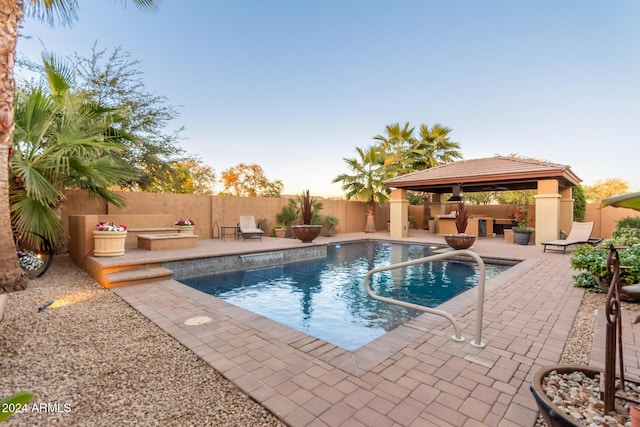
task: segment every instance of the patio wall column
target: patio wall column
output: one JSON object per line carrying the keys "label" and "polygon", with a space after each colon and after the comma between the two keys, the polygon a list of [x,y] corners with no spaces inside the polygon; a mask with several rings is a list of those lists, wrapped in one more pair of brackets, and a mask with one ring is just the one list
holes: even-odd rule
{"label": "patio wall column", "polygon": [[406,190],[402,189],[393,189],[390,202],[390,238],[404,238],[408,237],[408,230],[407,226],[408,220],[408,210],[409,202],[406,197]]}
{"label": "patio wall column", "polygon": [[563,231],[567,234],[569,233],[572,226],[573,220],[573,211],[574,201],[572,197],[572,186],[567,188],[561,189],[559,193],[561,197],[560,202],[560,210],[559,229]]}
{"label": "patio wall column", "polygon": [[541,246],[541,242],[558,239],[560,223],[560,198],[558,181],[554,179],[539,180],[537,184],[538,193],[535,197],[535,242],[537,246]]}

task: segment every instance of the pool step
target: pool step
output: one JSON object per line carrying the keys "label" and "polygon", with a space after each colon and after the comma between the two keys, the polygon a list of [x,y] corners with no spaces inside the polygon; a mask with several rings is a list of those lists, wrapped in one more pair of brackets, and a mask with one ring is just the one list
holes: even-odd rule
{"label": "pool step", "polygon": [[144,266],[141,268],[128,269],[116,272],[104,274],[104,282],[100,282],[107,288],[113,288],[133,285],[168,279],[173,275],[173,271],[163,267],[154,267]]}

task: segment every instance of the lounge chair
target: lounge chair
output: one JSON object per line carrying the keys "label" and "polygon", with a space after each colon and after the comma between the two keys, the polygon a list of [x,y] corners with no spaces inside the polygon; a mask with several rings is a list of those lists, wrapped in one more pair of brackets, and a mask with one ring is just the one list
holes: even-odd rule
{"label": "lounge chair", "polygon": [[555,240],[541,243],[544,247],[542,252],[546,252],[547,246],[556,247],[558,248],[549,248],[550,251],[560,251],[560,247],[563,253],[565,253],[568,246],[587,243],[596,243],[601,239],[591,239],[591,234],[594,226],[594,222],[573,222],[571,230],[566,240]]}
{"label": "lounge chair", "polygon": [[239,228],[240,234],[243,238],[245,240],[249,238],[261,238],[264,233],[261,229],[257,227],[254,216],[239,216]]}

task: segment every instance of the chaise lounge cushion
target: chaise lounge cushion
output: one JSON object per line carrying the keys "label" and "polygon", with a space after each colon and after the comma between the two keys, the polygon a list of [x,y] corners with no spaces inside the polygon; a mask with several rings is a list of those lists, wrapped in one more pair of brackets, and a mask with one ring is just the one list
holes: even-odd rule
{"label": "chaise lounge cushion", "polygon": [[261,229],[256,226],[255,217],[253,216],[239,216],[239,225],[240,233],[244,240],[248,238],[261,238],[264,233]]}
{"label": "chaise lounge cushion", "polygon": [[[561,248],[563,253],[565,253],[568,246],[579,244],[590,243],[591,234],[594,226],[594,222],[573,222],[571,230],[566,240],[555,240],[542,243],[543,247],[543,252],[545,252],[549,249],[551,251],[560,251]],[[546,246],[552,246],[549,248]]]}

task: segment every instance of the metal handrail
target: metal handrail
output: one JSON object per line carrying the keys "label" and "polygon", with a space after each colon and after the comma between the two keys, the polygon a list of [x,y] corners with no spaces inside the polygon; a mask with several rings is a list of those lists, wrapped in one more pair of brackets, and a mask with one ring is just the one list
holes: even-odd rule
{"label": "metal handrail", "polygon": [[424,306],[377,295],[371,290],[370,283],[370,279],[373,274],[394,269],[445,259],[463,256],[468,256],[478,263],[480,270],[479,274],[476,330],[475,339],[470,344],[475,347],[484,348],[485,346],[481,339],[484,296],[485,286],[485,265],[483,260],[474,252],[467,250],[458,250],[450,252],[444,253],[407,261],[373,269],[368,272],[365,277],[365,287],[368,295],[377,300],[437,315],[444,317],[451,322],[455,330],[455,335],[450,336],[452,340],[459,342],[465,341],[461,334],[461,329],[455,318],[448,313],[442,310],[430,308]]}

